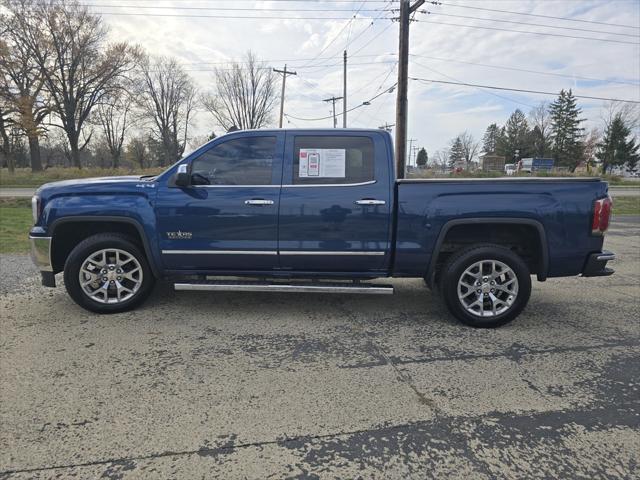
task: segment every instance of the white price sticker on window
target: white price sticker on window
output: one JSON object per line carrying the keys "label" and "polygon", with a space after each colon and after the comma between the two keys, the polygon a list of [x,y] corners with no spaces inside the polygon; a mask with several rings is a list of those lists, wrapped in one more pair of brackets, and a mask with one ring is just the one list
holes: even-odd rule
{"label": "white price sticker on window", "polygon": [[299,156],[299,177],[302,178],[316,177],[321,178],[345,178],[346,174],[345,164],[346,164],[346,149],[300,149]]}

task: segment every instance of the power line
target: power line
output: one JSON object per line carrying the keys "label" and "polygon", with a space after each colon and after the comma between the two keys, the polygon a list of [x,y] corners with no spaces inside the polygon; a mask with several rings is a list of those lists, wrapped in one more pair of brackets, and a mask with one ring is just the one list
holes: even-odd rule
{"label": "power line", "polygon": [[410,54],[410,56],[421,58],[447,62],[479,66],[483,67],[528,73],[566,78],[591,81],[632,85],[636,86],[640,84],[636,82],[616,80],[610,80],[584,76],[578,75],[573,75],[565,74],[543,71],[539,71],[515,67],[511,67],[488,64],[438,57],[414,54]]}
{"label": "power line", "polygon": [[[348,38],[343,50],[347,50],[350,44],[351,44],[355,41],[374,24],[376,20],[380,19],[384,15],[386,11],[384,9],[376,18],[372,19],[370,24],[365,27],[357,36],[350,40]],[[331,44],[335,42],[347,26],[351,25],[351,21],[346,25],[345,25],[331,42],[325,46],[325,48],[321,51],[319,55],[326,51]],[[313,61],[308,64],[305,67],[313,63]],[[357,11],[354,15],[354,19],[357,13]]]}
{"label": "power line", "polygon": [[[349,31],[348,30],[347,41],[344,50],[346,50],[346,46],[347,45],[349,44],[349,40],[352,32],[353,24],[354,23],[350,22]],[[366,0],[364,0],[360,5],[360,6],[355,13],[354,16],[357,16],[362,10],[366,3]],[[370,10],[373,11],[377,11],[375,10]]]}
{"label": "power line", "polygon": [[524,22],[511,20],[487,18],[483,17],[476,17],[464,15],[459,15],[437,12],[433,12],[425,10],[421,10],[420,13],[431,15],[443,16],[466,19],[504,23],[548,28],[564,30],[570,30],[584,32],[595,33],[627,37],[640,38],[640,34],[621,33],[574,27],[570,27],[536,23]]}
{"label": "power line", "polygon": [[309,62],[299,68],[303,68],[308,66],[311,64],[323,54],[340,36],[345,29],[349,26],[355,17],[355,15],[349,19],[349,20],[331,40],[330,42],[326,44],[316,56]]}
{"label": "power line", "polygon": [[466,28],[483,29],[487,30],[502,31],[508,32],[529,34],[543,36],[548,36],[587,40],[635,45],[640,45],[640,43],[620,40],[608,39],[591,37],[575,36],[544,32],[527,31],[486,26],[471,25],[443,22],[423,20],[415,20],[423,23],[452,26]]}
{"label": "power line", "polygon": [[[558,92],[551,92],[503,87],[499,87],[491,85],[474,84],[470,83],[439,80],[421,78],[409,77],[410,79],[427,83],[435,83],[456,85],[497,90],[511,91],[515,92],[557,96]],[[614,98],[579,95],[574,94],[573,96],[577,98],[596,100],[610,101],[628,103],[640,104],[640,101]]]}
{"label": "power line", "polygon": [[[383,91],[358,105],[346,110],[349,112],[368,105],[373,101],[381,96],[386,93],[390,93],[397,84],[397,82],[392,85]],[[285,117],[292,118],[296,120],[305,121],[318,121],[325,120],[333,118],[333,115],[325,117],[313,118],[304,118],[293,116],[294,115],[285,114]],[[342,112],[336,113],[336,117],[341,116]]]}
{"label": "power line", "polygon": [[[331,63],[333,64],[316,65],[308,67],[292,66],[298,69],[303,69],[308,71],[304,73],[315,73],[315,69],[329,68],[343,65],[343,63]],[[206,68],[184,69],[184,71],[191,72],[202,72],[225,71],[233,71],[237,69],[231,68],[223,68],[213,67],[211,68]],[[352,66],[379,65],[382,64],[389,64],[394,62],[392,61],[381,61],[377,62],[362,62],[349,64]],[[271,66],[262,66],[260,67],[255,67],[256,70],[271,70]],[[239,70],[247,70],[247,67],[240,67]],[[314,72],[310,72],[311,69],[314,69]],[[156,71],[155,69],[150,71]]]}
{"label": "power line", "polygon": [[225,15],[180,14],[170,14],[121,12],[93,12],[98,15],[121,16],[134,16],[157,17],[172,17],[195,18],[212,18],[231,19],[254,20],[263,20],[267,19],[282,20],[358,20],[370,20],[370,17],[358,17],[354,18],[350,17],[337,17],[323,16],[317,17],[295,16],[247,16]]}
{"label": "power line", "polygon": [[[237,3],[241,2],[250,3],[254,3],[259,0],[135,0],[139,2],[157,2],[161,1],[166,2],[204,2],[213,3],[217,2],[224,3]],[[356,0],[267,0],[274,3],[323,3],[352,4]],[[367,4],[384,3],[388,3],[392,0],[365,0]],[[609,3],[617,2],[620,3],[628,3],[635,2],[638,0],[609,0]],[[586,0],[555,0],[559,2],[583,2]],[[520,2],[524,0],[495,0],[493,1],[514,2]],[[485,2],[487,0],[466,0],[469,1]],[[122,1],[120,0],[112,0],[115,1]]]}
{"label": "power line", "polygon": [[385,32],[392,26],[393,26],[393,23],[390,23],[383,29],[366,43],[358,49],[355,51],[353,55],[350,55],[350,57],[354,57],[361,51],[368,46],[371,45],[374,40],[375,40]]}
{"label": "power line", "polygon": [[[212,3],[220,2],[221,3],[254,3],[260,0],[134,0],[137,2],[164,2],[179,3],[183,2],[188,3],[195,3],[199,2]],[[352,4],[357,0],[267,0],[273,3],[301,3],[306,4],[310,3],[327,4]],[[394,2],[398,0],[366,0],[366,4],[380,4]],[[608,3],[636,3],[638,0],[608,0]],[[586,0],[555,0],[559,3],[564,2],[568,3],[573,2],[583,2]],[[492,1],[513,2],[521,2],[524,0],[494,0]],[[567,20],[576,21],[590,22],[586,20],[567,19]],[[484,2],[487,0],[468,0],[467,1]],[[440,2],[429,2],[435,4]],[[551,17],[562,19],[562,17]],[[518,14],[527,14],[521,12]],[[123,1],[121,0],[112,0],[115,1]],[[105,1],[112,1],[110,0],[102,0]]]}
{"label": "power line", "polygon": [[[526,103],[511,99],[511,98],[489,91],[484,91],[480,88],[476,88],[483,93],[491,95],[498,98],[509,101],[516,104],[523,105],[530,108],[534,108],[534,106]],[[432,72],[442,76],[456,82],[461,82],[461,80],[451,76],[443,73],[437,70],[427,66],[419,63],[414,60],[413,63]]]}
{"label": "power line", "polygon": [[[185,62],[181,65],[234,65],[245,64],[248,62],[243,60],[235,61],[231,60],[229,61],[207,62]],[[260,63],[281,62],[301,62],[310,60],[313,58],[289,58],[287,59],[261,59]],[[358,57],[359,58],[371,57],[386,56],[397,55],[394,53],[386,53],[384,54],[374,54],[354,55],[350,55],[350,58]],[[322,60],[331,60],[339,58],[337,54],[336,56],[330,56],[319,58]]]}
{"label": "power line", "polygon": [[[223,11],[239,11],[278,12],[353,12],[353,9],[319,8],[314,9],[304,8],[271,8],[259,9],[248,7],[226,7],[204,6],[181,6],[135,5],[124,5],[120,4],[116,5],[100,3],[82,3],[78,6],[90,7],[111,8],[157,9],[164,10],[200,10]],[[363,10],[359,9],[356,13],[363,12],[370,12],[391,11],[388,9],[367,9]]]}
{"label": "power line", "polygon": [[467,5],[445,3],[438,1],[430,1],[429,3],[437,6],[440,5],[444,5],[449,7],[470,9],[484,11],[510,14],[517,15],[528,16],[558,20],[605,25],[617,27],[640,29],[640,27],[626,24],[617,24],[599,21],[578,19],[572,18],[538,14],[505,10],[488,8],[486,7],[478,7]]}

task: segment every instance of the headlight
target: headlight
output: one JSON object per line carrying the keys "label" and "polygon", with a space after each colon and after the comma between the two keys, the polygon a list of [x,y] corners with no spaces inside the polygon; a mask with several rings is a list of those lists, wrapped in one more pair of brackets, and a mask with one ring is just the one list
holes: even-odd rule
{"label": "headlight", "polygon": [[38,222],[40,211],[40,200],[39,196],[35,195],[34,195],[31,202],[33,219],[34,225]]}

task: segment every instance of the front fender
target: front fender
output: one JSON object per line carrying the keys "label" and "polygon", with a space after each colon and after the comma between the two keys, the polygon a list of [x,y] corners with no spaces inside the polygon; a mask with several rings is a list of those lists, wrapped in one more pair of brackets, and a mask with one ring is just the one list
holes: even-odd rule
{"label": "front fender", "polygon": [[140,235],[145,252],[155,276],[160,276],[161,268],[161,257],[156,238],[156,219],[154,209],[149,198],[145,195],[81,195],[77,196],[64,196],[52,198],[47,202],[43,210],[41,219],[42,231],[43,236],[53,237],[55,243],[55,230],[61,225],[71,222],[122,222],[134,226]]}

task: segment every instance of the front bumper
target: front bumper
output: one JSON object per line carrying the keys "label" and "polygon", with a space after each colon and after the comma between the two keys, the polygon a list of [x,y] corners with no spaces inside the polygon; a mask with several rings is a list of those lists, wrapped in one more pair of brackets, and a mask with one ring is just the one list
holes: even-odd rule
{"label": "front bumper", "polygon": [[29,235],[29,237],[31,248],[31,256],[32,260],[41,273],[43,286],[55,287],[55,280],[51,256],[51,237],[37,237]]}
{"label": "front bumper", "polygon": [[589,254],[581,276],[586,277],[607,276],[613,274],[614,270],[606,267],[607,262],[610,261],[615,260],[616,257],[614,253],[607,251],[604,251],[591,254]]}

